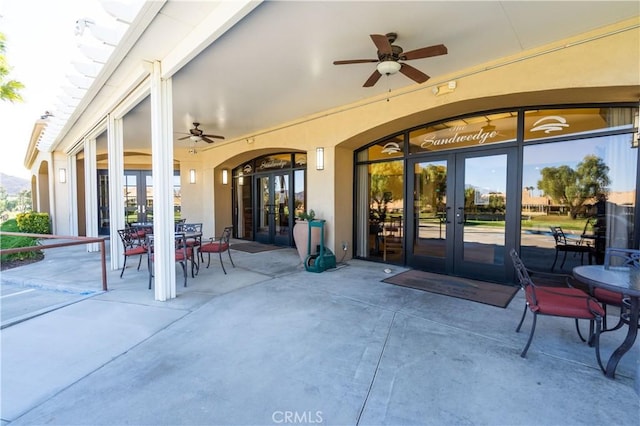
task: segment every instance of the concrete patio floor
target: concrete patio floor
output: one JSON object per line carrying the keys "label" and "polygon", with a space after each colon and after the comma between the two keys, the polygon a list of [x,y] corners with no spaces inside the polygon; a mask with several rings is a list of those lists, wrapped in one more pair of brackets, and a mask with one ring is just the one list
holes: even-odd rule
{"label": "concrete patio floor", "polygon": [[[234,269],[225,258],[228,275],[224,275],[217,258],[184,288],[178,276],[177,299],[158,303],[148,289],[146,265],[138,272],[133,261],[120,280],[118,271],[108,271],[109,292],[101,292],[99,253],[87,253],[83,247],[46,250],[42,262],[2,272],[2,289],[38,288],[53,299],[61,292],[70,296],[67,303],[52,302],[50,307],[4,320],[1,333],[2,389],[2,425],[71,424],[94,425],[267,425],[271,424],[394,425],[432,424],[437,425],[637,425],[640,418],[640,400],[638,395],[639,343],[621,360],[614,381],[605,377],[597,366],[594,349],[579,340],[572,320],[540,316],[535,336],[526,360],[519,356],[528,336],[531,315],[520,333],[514,333],[525,303],[520,291],[506,309],[383,283],[388,265],[357,260],[340,263],[336,269],[320,273],[305,272],[294,248],[252,254],[233,250]],[[602,345],[606,358],[625,336],[625,329],[603,334]],[[391,266],[392,274],[407,270]]]}

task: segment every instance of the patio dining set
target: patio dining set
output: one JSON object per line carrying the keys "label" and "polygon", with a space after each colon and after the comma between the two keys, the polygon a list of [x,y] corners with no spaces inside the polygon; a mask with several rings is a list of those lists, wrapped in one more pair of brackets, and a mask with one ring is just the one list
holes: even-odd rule
{"label": "patio dining set", "polygon": [[[510,254],[516,271],[518,280],[525,294],[526,302],[521,319],[515,331],[520,331],[528,311],[532,311],[533,319],[528,340],[520,356],[525,357],[533,339],[538,315],[563,317],[575,319],[576,330],[582,341],[595,348],[596,360],[603,373],[610,378],[614,378],[616,368],[620,360],[634,345],[640,324],[640,249],[606,248],[603,265],[583,265],[575,267],[571,274],[560,274],[532,270],[526,267],[515,250],[511,250]],[[627,325],[627,334],[623,341],[612,353],[605,365],[602,359],[599,342],[601,333],[617,330]],[[619,314],[617,323],[610,328],[607,323],[607,311],[609,307],[616,308]],[[589,324],[589,336],[583,337],[579,325],[579,320],[587,320]]]}
{"label": "patio dining set", "polygon": [[[188,266],[190,266],[190,272],[192,279],[197,276],[201,265],[204,261],[204,253],[208,255],[206,268],[210,268],[211,254],[218,254],[223,272],[227,274],[222,258],[222,253],[227,252],[232,266],[235,267],[230,251],[230,238],[233,230],[231,226],[225,227],[218,238],[211,237],[203,242],[202,223],[188,223],[182,220],[175,223],[174,236],[174,260],[181,265],[184,279],[184,286],[187,286],[188,274]],[[124,262],[120,275],[122,279],[125,270],[128,257],[138,257],[137,269],[140,269],[143,258],[146,257],[149,276],[149,289],[152,289],[154,274],[155,250],[155,237],[152,223],[132,223],[131,225],[118,231],[123,247]]]}

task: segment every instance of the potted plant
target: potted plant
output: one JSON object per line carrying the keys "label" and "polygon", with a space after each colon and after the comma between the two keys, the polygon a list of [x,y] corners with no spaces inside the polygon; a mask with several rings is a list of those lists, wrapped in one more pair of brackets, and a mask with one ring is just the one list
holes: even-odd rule
{"label": "potted plant", "polygon": [[[296,222],[293,229],[293,237],[300,258],[302,262],[305,262],[307,255],[308,257],[309,235],[309,222],[315,219],[315,213],[313,209],[308,211],[304,210],[298,213],[296,218]],[[316,248],[320,241],[320,236],[319,229],[315,228],[311,240],[311,253],[315,253]]]}

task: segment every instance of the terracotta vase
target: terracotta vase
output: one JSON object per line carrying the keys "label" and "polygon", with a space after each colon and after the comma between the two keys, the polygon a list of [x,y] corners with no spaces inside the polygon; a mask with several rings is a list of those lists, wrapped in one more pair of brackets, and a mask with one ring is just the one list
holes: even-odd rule
{"label": "terracotta vase", "polygon": [[[293,237],[300,259],[304,263],[308,255],[309,227],[309,222],[305,220],[296,220],[293,230]],[[312,228],[311,243],[311,255],[317,252],[316,248],[320,243],[320,228],[316,227]]]}

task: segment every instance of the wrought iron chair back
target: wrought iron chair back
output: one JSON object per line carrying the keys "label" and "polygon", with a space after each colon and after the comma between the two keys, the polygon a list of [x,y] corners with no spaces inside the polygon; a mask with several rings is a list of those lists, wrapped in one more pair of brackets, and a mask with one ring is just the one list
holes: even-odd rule
{"label": "wrought iron chair back", "polygon": [[190,255],[192,255],[191,261],[192,263],[191,272],[192,278],[195,277],[194,270],[199,271],[200,263],[203,259],[202,254],[197,252],[202,243],[202,235],[203,223],[196,223],[176,222],[176,232],[181,232],[185,233],[187,237],[186,241],[188,246],[191,250]]}
{"label": "wrought iron chair back", "polygon": [[[189,249],[187,245],[184,232],[176,232],[174,235],[174,259],[176,263],[180,263],[183,270],[184,282],[184,287],[187,287],[187,263],[189,260]],[[153,234],[148,234],[146,237],[147,257],[148,261],[149,281],[149,289],[151,289],[154,276],[155,247],[155,239]]]}
{"label": "wrought iron chair back", "polygon": [[126,266],[127,258],[134,256],[139,256],[139,260],[137,268],[139,270],[141,265],[142,257],[147,251],[146,247],[139,237],[136,230],[133,228],[124,228],[117,231],[123,245],[123,249],[124,261],[120,276],[122,278]]}
{"label": "wrought iron chair back", "polygon": [[604,268],[608,269],[612,266],[622,266],[634,268],[640,268],[640,250],[636,249],[612,248],[607,248],[605,251]]}
{"label": "wrought iron chair back", "polygon": [[[623,300],[625,296],[622,293],[606,289],[594,287],[590,289],[590,293],[601,303],[605,313],[603,320],[603,327],[602,332],[617,330],[624,325],[623,310],[624,305]],[[605,250],[604,265],[605,270],[613,267],[623,267],[640,268],[640,250],[635,249],[613,248],[608,248]],[[621,309],[618,321],[612,328],[607,328],[607,314],[608,306],[614,306]]]}
{"label": "wrought iron chair back", "polygon": [[210,262],[211,253],[218,253],[219,255],[221,265],[224,273],[227,274],[222,259],[222,253],[226,251],[228,254],[231,264],[235,269],[235,265],[231,257],[230,248],[230,239],[233,229],[233,226],[225,227],[219,239],[215,241],[214,237],[211,237],[209,242],[201,245],[200,249],[200,253],[208,253],[208,259],[207,268],[209,268]]}
{"label": "wrought iron chair back", "polygon": [[565,264],[568,252],[579,253],[581,257],[581,263],[584,263],[584,254],[587,253],[589,264],[592,264],[593,248],[587,244],[584,244],[580,241],[573,242],[569,241],[561,226],[551,226],[550,229],[555,241],[555,254],[554,261],[551,267],[551,272],[553,272],[557,261],[559,252],[563,252],[564,254],[560,268],[562,268]]}

